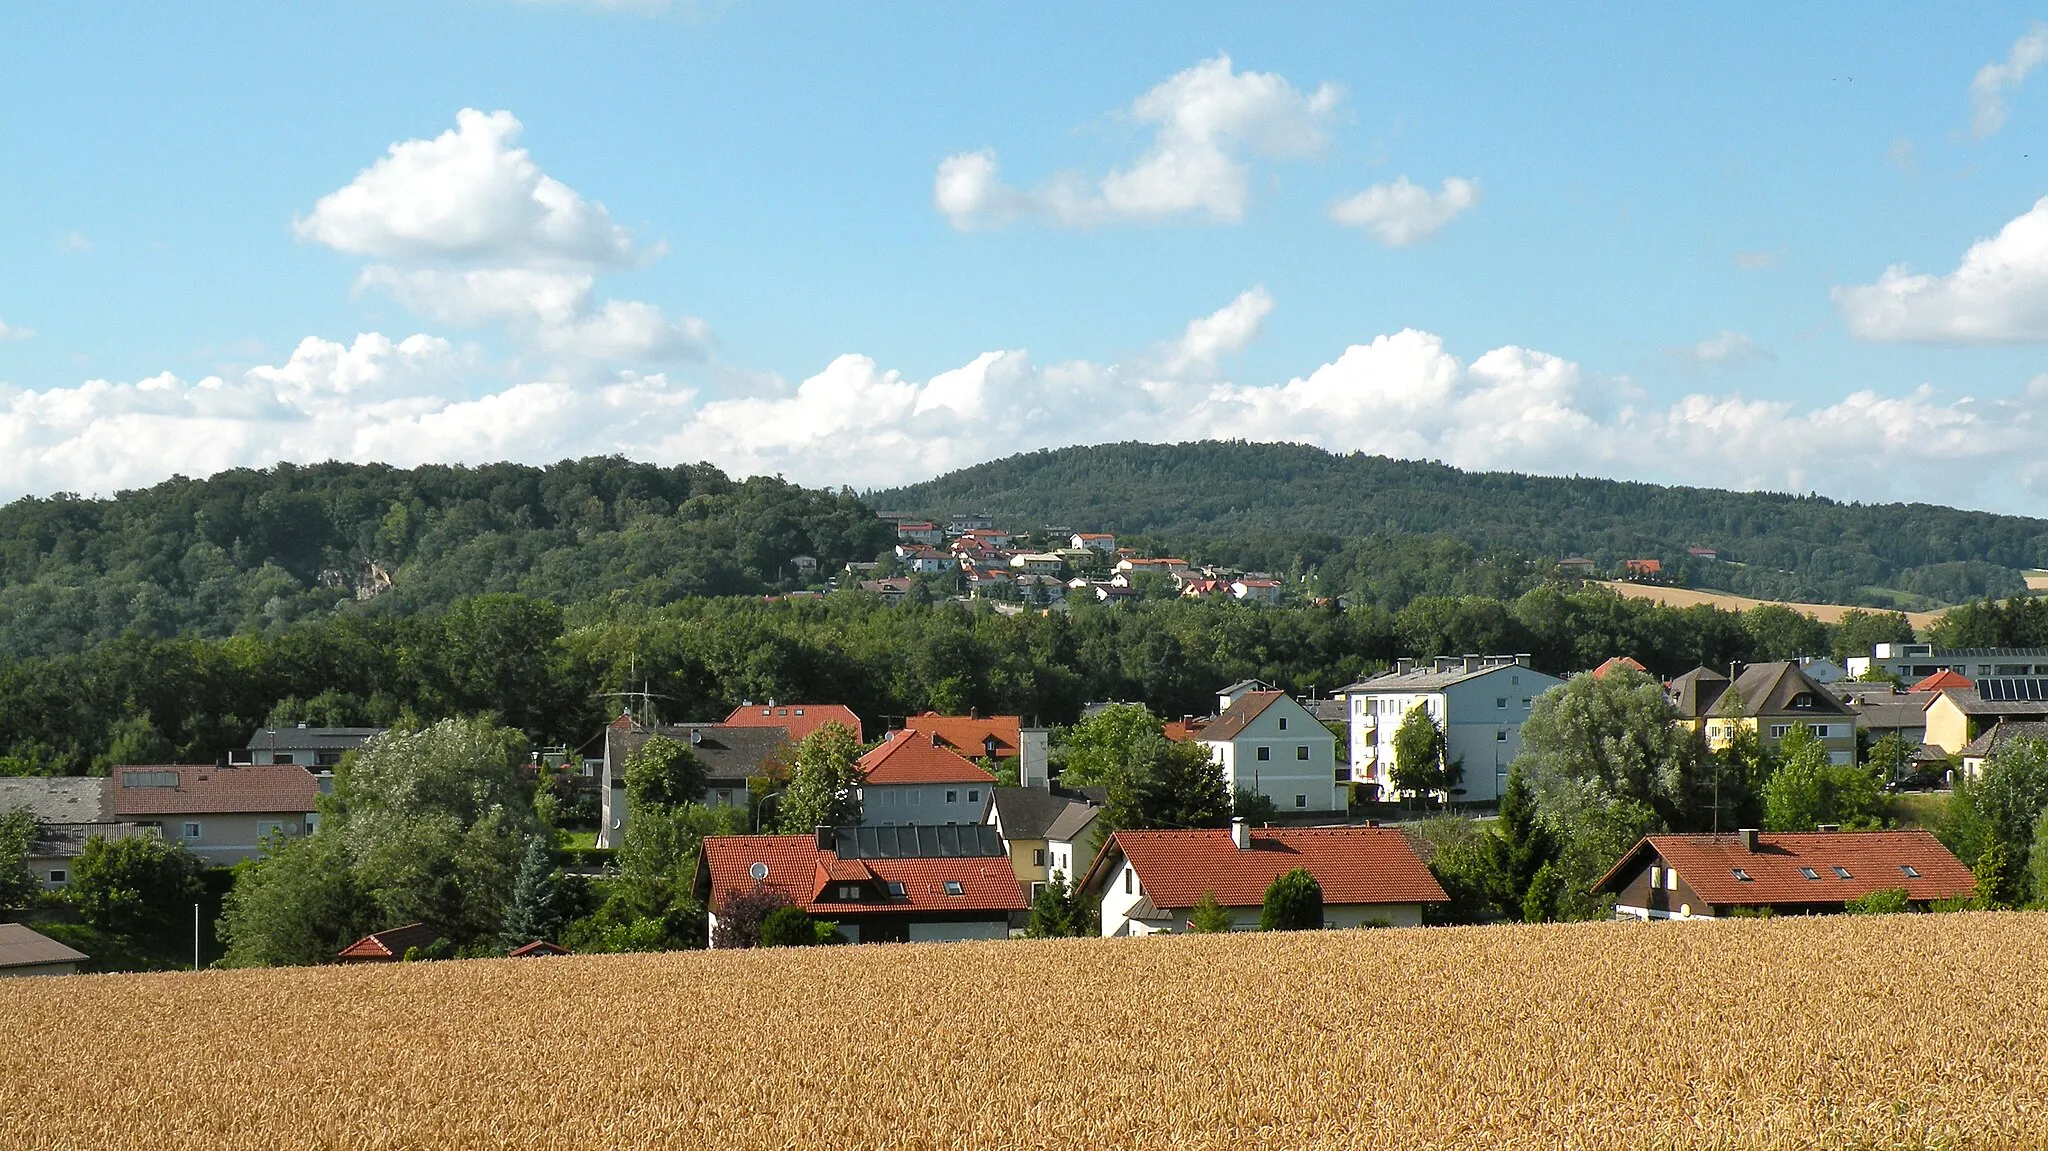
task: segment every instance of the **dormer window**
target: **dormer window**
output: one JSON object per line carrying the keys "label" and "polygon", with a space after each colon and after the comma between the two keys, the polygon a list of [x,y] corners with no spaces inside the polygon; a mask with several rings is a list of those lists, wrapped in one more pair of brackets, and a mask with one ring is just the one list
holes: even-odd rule
{"label": "dormer window", "polygon": [[837,892],[838,900],[845,902],[852,902],[859,901],[862,897],[862,891],[859,885],[839,885]]}
{"label": "dormer window", "polygon": [[1920,874],[1914,866],[1907,864],[1901,864],[1900,869],[1904,876],[1908,878],[1914,879],[1921,878]]}
{"label": "dormer window", "polygon": [[903,898],[906,894],[906,889],[904,884],[900,881],[887,881],[887,888],[888,894],[893,898]]}

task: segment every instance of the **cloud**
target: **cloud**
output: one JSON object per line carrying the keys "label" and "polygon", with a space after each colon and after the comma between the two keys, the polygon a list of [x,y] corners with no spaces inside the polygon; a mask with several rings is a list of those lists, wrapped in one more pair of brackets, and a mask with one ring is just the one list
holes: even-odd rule
{"label": "cloud", "polygon": [[1152,128],[1152,142],[1134,162],[1093,180],[1077,172],[1062,172],[1030,192],[1003,183],[993,148],[955,154],[940,162],[934,182],[933,204],[959,230],[997,226],[1026,216],[1065,226],[1088,226],[1127,220],[1152,221],[1192,214],[1216,222],[1241,221],[1248,205],[1251,170],[1247,157],[1292,158],[1317,155],[1327,143],[1327,127],[1342,101],[1342,87],[1328,82],[1305,94],[1278,73],[1236,72],[1228,55],[1221,55],[1176,74],[1139,97],[1125,113],[1131,121]]}
{"label": "cloud", "polygon": [[33,330],[17,326],[11,326],[4,321],[0,321],[0,341],[17,340],[24,340],[33,338],[36,334]]}
{"label": "cloud", "polygon": [[[0,493],[102,492],[233,467],[337,459],[394,463],[525,461],[614,453],[667,463],[709,460],[736,474],[782,474],[811,485],[888,485],[1035,448],[1129,440],[1255,439],[1546,474],[1599,474],[1650,481],[1827,493],[1864,500],[1911,498],[2029,512],[2048,494],[2048,375],[2008,398],[1947,397],[1928,386],[1892,397],[1867,390],[1819,407],[1705,391],[1654,404],[1631,384],[1549,352],[1509,345],[1464,360],[1437,335],[1412,329],[1377,335],[1284,382],[1250,383],[1225,379],[1221,362],[1253,339],[1275,301],[1255,287],[1127,363],[1036,363],[1024,349],[995,349],[920,381],[858,354],[841,355],[793,386],[769,379],[756,395],[712,399],[656,373],[585,370],[530,376],[439,336],[305,339],[285,362],[191,383],[168,373],[126,384],[101,380],[40,391],[0,388]],[[599,312],[600,323],[617,326],[628,343],[645,337],[633,317]]]}
{"label": "cloud", "polygon": [[1703,366],[1734,366],[1771,360],[1775,358],[1770,351],[1755,344],[1748,335],[1724,329],[1715,335],[1688,347],[1668,349],[1667,354],[1675,358]]}
{"label": "cloud", "polygon": [[387,290],[406,309],[433,322],[469,327],[500,324],[522,347],[565,363],[691,361],[704,359],[712,338],[707,323],[692,316],[669,319],[652,303],[595,299],[597,276],[642,258],[629,233],[613,222],[606,208],[545,174],[517,141],[523,129],[512,113],[462,109],[456,127],[431,140],[410,140],[391,145],[386,155],[344,187],[323,197],[293,228],[300,238],[378,260],[358,273],[357,287]]}
{"label": "cloud", "polygon": [[1340,224],[1362,228],[1388,246],[1403,247],[1429,239],[1448,222],[1478,204],[1481,192],[1476,182],[1456,177],[1446,178],[1438,192],[1433,194],[1425,187],[1412,184],[1404,174],[1392,183],[1374,185],[1331,206],[1330,217]]}
{"label": "cloud", "polygon": [[2030,72],[2048,58],[2048,25],[2037,23],[2014,42],[2005,61],[1983,65],[1970,84],[1970,96],[1973,107],[1971,129],[1974,139],[1982,140],[1996,133],[2004,126],[2009,112],[2008,97],[2018,90]]}
{"label": "cloud", "polygon": [[61,250],[70,253],[85,253],[91,251],[93,246],[91,242],[82,232],[72,231],[60,238],[58,245]]}
{"label": "cloud", "polygon": [[1912,273],[1903,263],[1886,269],[1874,284],[1838,286],[1831,293],[1851,333],[1865,340],[1952,343],[2030,342],[2048,340],[2048,197],[2043,197],[2025,213],[2006,224],[1995,237],[1976,242],[1967,250],[1956,270],[1944,276]]}

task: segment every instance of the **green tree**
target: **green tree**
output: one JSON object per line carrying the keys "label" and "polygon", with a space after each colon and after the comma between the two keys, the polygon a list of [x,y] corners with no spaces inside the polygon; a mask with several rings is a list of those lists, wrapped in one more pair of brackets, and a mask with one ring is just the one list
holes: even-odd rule
{"label": "green tree", "polygon": [[785,905],[770,912],[762,921],[758,946],[766,947],[811,946],[819,940],[813,919],[800,908]]}
{"label": "green tree", "polygon": [[1232,808],[1233,818],[1242,819],[1250,826],[1257,827],[1269,825],[1279,817],[1280,810],[1277,804],[1268,796],[1239,785],[1232,797]]}
{"label": "green tree", "polygon": [[777,823],[784,834],[808,834],[818,826],[846,826],[860,823],[861,811],[858,793],[862,778],[858,764],[860,746],[852,731],[837,723],[826,723],[804,738],[797,746],[791,780],[780,801]]}
{"label": "green tree", "polygon": [[671,808],[701,801],[706,787],[707,769],[692,748],[683,742],[657,734],[652,736],[626,760],[625,781],[629,811],[636,814],[649,807]]}
{"label": "green tree", "polygon": [[1137,749],[1162,736],[1162,722],[1142,704],[1111,704],[1062,732],[1051,758],[1062,785],[1067,787],[1106,786],[1132,763]]}
{"label": "green tree", "polygon": [[1846,902],[1845,909],[1850,914],[1897,914],[1911,911],[1911,902],[1908,890],[1902,886],[1874,891]]}
{"label": "green tree", "polygon": [[32,812],[24,806],[0,811],[0,912],[23,909],[33,905],[40,893],[40,886],[28,866],[27,861],[38,833],[38,822]]}
{"label": "green tree", "polygon": [[1171,828],[1216,828],[1228,826],[1232,813],[1231,795],[1219,766],[1213,761],[1206,746],[1194,741],[1174,742],[1161,739],[1140,751],[1142,804],[1148,826]]}
{"label": "green tree", "polygon": [[542,836],[530,837],[507,903],[504,925],[499,936],[499,946],[508,951],[535,941],[554,941],[560,932],[559,879],[552,856]]}
{"label": "green tree", "polygon": [[156,728],[147,715],[130,715],[116,721],[109,734],[110,738],[107,750],[96,764],[95,774],[107,774],[114,765],[162,764],[178,762],[177,748]]}
{"label": "green tree", "polygon": [[1843,614],[1835,626],[1834,655],[1839,661],[1854,656],[1869,656],[1877,643],[1908,643],[1914,640],[1914,630],[1904,613],[1895,611],[1869,611],[1853,608]]}
{"label": "green tree", "polygon": [[[1502,915],[1521,918],[1538,874],[1551,866],[1557,855],[1556,837],[1538,818],[1534,792],[1520,766],[1511,766],[1500,800],[1499,813],[1486,844],[1490,860],[1488,897]],[[1554,916],[1554,893],[1546,893],[1538,899]],[[1551,878],[1561,880],[1552,869]]]}
{"label": "green tree", "polygon": [[1867,754],[1867,765],[1872,774],[1878,779],[1887,783],[1899,782],[1911,774],[1912,758],[1912,749],[1897,732],[1888,732],[1872,743]]}
{"label": "green tree", "polygon": [[1544,923],[1557,919],[1565,888],[1564,878],[1553,862],[1545,862],[1533,876],[1520,905],[1521,919],[1527,923]]}
{"label": "green tree", "polygon": [[235,866],[235,883],[226,898],[216,932],[227,945],[223,965],[233,967],[308,965],[332,962],[337,951],[366,933],[392,926],[357,882],[348,846],[340,836],[324,832],[295,839],[274,838],[264,844],[262,854]]}
{"label": "green tree", "polygon": [[1765,828],[1774,831],[1812,831],[1819,822],[1827,821],[1830,807],[1827,794],[1828,755],[1824,746],[1804,724],[1796,725],[1780,742],[1781,761],[1765,786]]}
{"label": "green tree", "polygon": [[1062,874],[1055,874],[1050,881],[1042,885],[1032,901],[1025,932],[1028,938],[1053,938],[1083,935],[1083,921],[1078,904],[1078,893],[1071,888]]}
{"label": "green tree", "polygon": [[1314,875],[1305,868],[1298,867],[1278,876],[1269,886],[1265,894],[1261,912],[1260,927],[1261,931],[1312,930],[1323,928],[1323,892]]}
{"label": "green tree", "polygon": [[[119,966],[174,966],[189,953],[192,910],[204,895],[201,861],[182,848],[154,836],[139,835],[117,840],[90,837],[72,869],[72,881],[65,894],[84,921],[99,937],[103,951],[110,946],[122,955]],[[94,957],[107,966],[108,954],[96,953]]]}
{"label": "green tree", "polygon": [[1232,929],[1232,920],[1230,914],[1218,901],[1213,890],[1205,890],[1202,896],[1190,910],[1188,928],[1191,933],[1225,933]]}
{"label": "green tree", "polygon": [[1445,770],[1445,741],[1443,732],[1424,705],[1419,704],[1406,715],[1396,731],[1393,742],[1395,764],[1392,773],[1392,783],[1398,791],[1420,795],[1439,788],[1443,781]]}
{"label": "green tree", "polygon": [[1985,848],[1972,869],[1976,890],[1975,901],[1978,908],[1992,910],[2014,907],[2020,898],[2018,875],[2003,841],[1994,839]]}

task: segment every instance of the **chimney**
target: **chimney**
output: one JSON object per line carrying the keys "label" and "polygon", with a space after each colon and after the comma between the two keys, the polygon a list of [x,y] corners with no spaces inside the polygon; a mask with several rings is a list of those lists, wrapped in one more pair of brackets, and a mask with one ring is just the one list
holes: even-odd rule
{"label": "chimney", "polygon": [[820,851],[833,851],[836,847],[836,838],[834,828],[828,825],[819,824],[814,827],[816,849]]}
{"label": "chimney", "polygon": [[1415,660],[1407,658],[1400,658],[1395,661],[1395,674],[1409,674],[1413,669]]}
{"label": "chimney", "polygon": [[1482,657],[1476,654],[1467,654],[1463,657],[1463,669],[1467,674],[1479,671],[1482,666]]}
{"label": "chimney", "polygon": [[1758,852],[1759,830],[1754,828],[1744,828],[1739,831],[1742,847],[1746,852],[1753,853]]}
{"label": "chimney", "polygon": [[1230,831],[1231,839],[1235,848],[1239,850],[1247,850],[1250,846],[1250,828],[1245,819],[1238,817],[1231,820]]}
{"label": "chimney", "polygon": [[1841,825],[1838,823],[1822,823],[1816,825],[1816,830],[1820,832],[1828,833],[1841,832]]}
{"label": "chimney", "polygon": [[1361,826],[1368,828],[1380,828],[1380,821],[1375,818],[1369,818],[1362,821]]}

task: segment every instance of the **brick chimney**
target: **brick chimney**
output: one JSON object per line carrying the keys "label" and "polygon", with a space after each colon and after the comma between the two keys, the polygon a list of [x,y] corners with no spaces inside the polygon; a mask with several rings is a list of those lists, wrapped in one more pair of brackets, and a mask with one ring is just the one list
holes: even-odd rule
{"label": "brick chimney", "polygon": [[1230,827],[1231,839],[1235,848],[1239,850],[1248,850],[1250,846],[1250,829],[1246,820],[1242,818],[1233,818]]}
{"label": "brick chimney", "polygon": [[1758,852],[1759,842],[1759,830],[1754,828],[1744,828],[1739,831],[1742,847],[1746,852],[1753,853]]}

